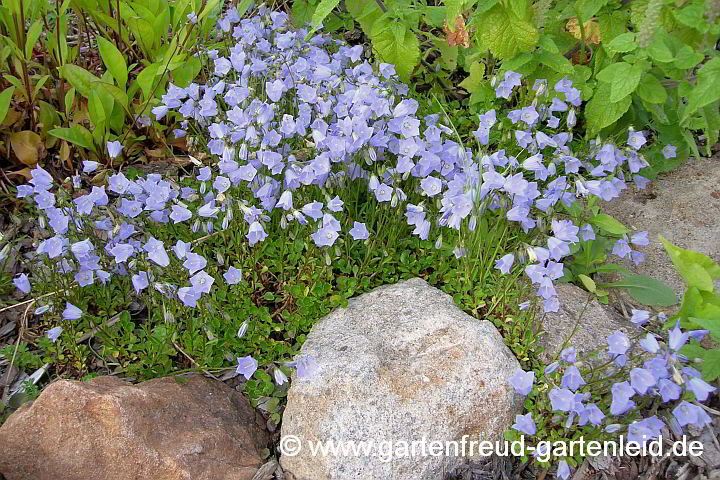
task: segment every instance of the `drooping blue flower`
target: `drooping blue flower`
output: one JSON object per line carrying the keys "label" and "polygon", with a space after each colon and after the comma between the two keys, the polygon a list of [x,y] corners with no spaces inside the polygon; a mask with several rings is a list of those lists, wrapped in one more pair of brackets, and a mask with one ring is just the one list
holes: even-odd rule
{"label": "drooping blue flower", "polygon": [[706,401],[710,393],[716,391],[716,388],[712,386],[700,378],[696,377],[691,377],[687,383],[687,389],[691,391],[695,396],[698,401]]}
{"label": "drooping blue flower", "polygon": [[13,279],[13,283],[17,289],[26,294],[30,293],[31,287],[27,274],[22,273]]}
{"label": "drooping blue flower", "polygon": [[515,422],[511,428],[516,430],[527,435],[535,435],[536,431],[536,424],[532,418],[532,414],[530,412],[524,415],[516,415]]}
{"label": "drooping blue flower", "polygon": [[620,331],[616,331],[608,337],[608,351],[610,355],[623,355],[627,352],[630,347],[630,341],[626,334]]}
{"label": "drooping blue flower", "polygon": [[575,365],[571,365],[566,369],[561,382],[562,386],[571,390],[575,391],[581,386],[587,384],[582,377],[579,370]]}
{"label": "drooping blue flower", "polygon": [[48,330],[46,333],[47,338],[51,340],[53,344],[54,343],[56,342],[60,335],[63,331],[63,327],[57,326],[59,327],[54,327]]}
{"label": "drooping blue flower", "polygon": [[83,313],[82,310],[77,307],[70,302],[66,302],[66,307],[62,314],[63,318],[66,320],[76,320],[82,317]]}
{"label": "drooping blue flower", "polygon": [[149,281],[148,276],[146,271],[142,271],[132,276],[132,283],[135,289],[137,295],[143,290],[149,286]]}
{"label": "drooping blue flower", "polygon": [[123,145],[118,141],[107,142],[107,146],[108,154],[111,159],[115,159],[120,153],[123,149]]}
{"label": "drooping blue flower", "polygon": [[508,380],[514,388],[516,392],[522,395],[527,395],[531,392],[535,377],[535,373],[532,371],[526,372],[521,369],[517,369],[514,375]]}
{"label": "drooping blue flower", "polygon": [[702,408],[686,401],[683,401],[674,408],[672,412],[679,425],[683,427],[687,425],[693,425],[699,428],[704,428],[704,426],[710,424],[711,420]]}
{"label": "drooping blue flower", "polygon": [[163,267],[167,267],[169,264],[169,258],[167,253],[164,247],[164,243],[151,236],[148,240],[143,246],[143,250],[148,253],[148,258],[157,264]]}
{"label": "drooping blue flower", "polygon": [[273,376],[276,384],[278,385],[282,385],[288,382],[288,378],[286,374],[279,368],[276,367],[273,372]]}
{"label": "drooping blue flower", "polygon": [[567,480],[570,476],[571,472],[569,466],[565,460],[561,460],[558,464],[556,475],[556,478],[562,479],[563,480]]}
{"label": "drooping blue flower", "polygon": [[257,361],[251,356],[247,356],[243,357],[238,357],[237,362],[236,373],[244,376],[247,381],[253,375],[257,369]]}
{"label": "drooping blue flower", "polygon": [[636,325],[641,326],[648,322],[650,318],[650,312],[646,310],[632,309],[631,311],[632,315],[630,321]]}
{"label": "drooping blue flower", "polygon": [[575,394],[566,388],[561,389],[556,387],[550,391],[548,395],[550,399],[553,411],[560,411],[569,412],[575,407]]}
{"label": "drooping blue flower", "polygon": [[641,395],[645,395],[650,388],[656,385],[657,381],[653,374],[649,370],[642,368],[633,368],[630,372],[630,378],[631,386]]}

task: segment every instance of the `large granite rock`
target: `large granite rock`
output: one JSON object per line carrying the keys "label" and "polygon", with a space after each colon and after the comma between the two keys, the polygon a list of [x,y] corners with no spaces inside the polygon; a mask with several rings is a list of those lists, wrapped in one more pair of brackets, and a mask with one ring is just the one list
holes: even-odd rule
{"label": "large granite rock", "polygon": [[259,451],[267,446],[267,434],[258,424],[255,412],[240,394],[220,382],[193,375],[187,383],[182,384],[172,378],[155,379],[135,386],[114,377],[98,377],[89,382],[59,381],[52,384],[28,407],[23,407],[12,415],[0,429],[0,472],[9,480],[119,480],[142,479],[167,480],[251,480],[263,462]]}
{"label": "large granite rock", "polygon": [[[295,378],[289,391],[287,407],[283,417],[281,444],[293,435],[302,449],[294,457],[286,454],[279,460],[288,480],[329,480],[359,479],[366,480],[436,480],[462,462],[462,458],[445,455],[420,455],[383,461],[380,442],[396,442],[460,440],[466,434],[469,440],[501,440],[503,430],[509,427],[522,404],[508,381],[519,365],[493,324],[470,317],[454,305],[450,296],[430,286],[420,278],[379,288],[350,301],[348,308],[336,310],[314,325],[302,349],[302,354],[315,356],[320,366],[311,377]],[[340,446],[345,442],[376,442],[370,455],[311,455],[308,442],[333,441]],[[293,439],[291,446],[295,451],[298,443]]]}
{"label": "large granite rock", "polygon": [[585,354],[595,350],[602,350],[600,357],[606,359],[605,354],[608,346],[607,337],[615,331],[619,330],[629,334],[633,332],[636,327],[610,307],[599,303],[590,293],[572,284],[566,283],[558,283],[555,287],[560,303],[559,311],[555,313],[539,313],[540,329],[544,332],[538,337],[537,345],[545,348],[539,358],[545,362],[549,362],[559,354],[567,339],[570,339],[566,346],[575,346],[579,359]]}
{"label": "large granite rock", "polygon": [[[625,260],[625,266],[637,273],[650,276],[663,281],[672,287],[675,292],[681,294],[686,290],[683,280],[677,273],[658,236],[663,235],[667,240],[680,247],[703,253],[720,262],[720,157],[707,159],[692,159],[676,169],[657,178],[645,190],[638,190],[632,185],[618,198],[606,203],[602,209],[635,231],[649,231],[650,245],[641,249],[648,259],[638,267]],[[616,256],[611,261],[622,263]],[[715,286],[720,289],[720,279]]]}

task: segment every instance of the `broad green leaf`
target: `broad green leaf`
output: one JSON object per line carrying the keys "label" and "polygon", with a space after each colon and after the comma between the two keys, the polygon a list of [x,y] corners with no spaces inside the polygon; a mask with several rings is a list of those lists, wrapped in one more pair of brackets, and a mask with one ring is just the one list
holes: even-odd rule
{"label": "broad green leaf", "polygon": [[583,274],[579,274],[578,277],[581,281],[587,290],[592,293],[595,293],[597,289],[595,282],[589,277]]}
{"label": "broad green leaf", "polygon": [[689,320],[693,323],[701,327],[710,331],[713,338],[720,338],[720,318],[707,318],[689,317]]}
{"label": "broad green leaf", "polygon": [[658,62],[665,63],[673,62],[674,55],[670,45],[665,36],[658,34],[654,36],[653,40],[647,48],[647,52],[652,59]]}
{"label": "broad green leaf", "polygon": [[709,257],[699,252],[695,252],[678,247],[669,242],[662,236],[659,237],[672,261],[677,271],[684,279],[688,287],[694,287],[704,291],[713,292],[714,288],[713,283],[714,279],[720,278],[720,266]]}
{"label": "broad green leaf", "polygon": [[105,97],[107,100],[107,95],[110,95],[116,103],[118,103],[127,113],[131,115],[131,114],[128,110],[128,105],[129,99],[127,94],[122,90],[116,86],[112,84],[105,82],[96,82],[93,87],[99,88],[107,94]]}
{"label": "broad green leaf", "polygon": [[711,350],[707,350],[703,358],[702,370],[705,380],[709,382],[715,381],[720,375],[720,350],[716,349]]}
{"label": "broad green leaf", "polygon": [[647,102],[653,104],[663,104],[667,99],[667,92],[659,80],[652,73],[644,73],[638,85],[637,92],[638,96]]}
{"label": "broad green leaf", "polygon": [[127,69],[127,65],[121,52],[116,47],[114,44],[102,37],[97,37],[97,41],[100,54],[107,69],[115,80],[120,88],[124,90],[126,85],[128,76]]}
{"label": "broad green leaf", "polygon": [[575,4],[575,8],[579,15],[581,20],[585,22],[594,16],[604,5],[608,3],[608,0],[576,0]]}
{"label": "broad green leaf", "polygon": [[611,234],[616,235],[620,235],[625,234],[631,231],[620,222],[613,217],[607,214],[598,214],[590,219],[590,223],[595,226],[602,229]]}
{"label": "broad green leaf", "polygon": [[191,57],[188,61],[184,62],[180,67],[173,70],[173,83],[179,87],[183,88],[187,87],[200,71],[202,67],[202,63],[198,57]]}
{"label": "broad green leaf", "polygon": [[610,54],[619,53],[625,53],[630,52],[636,49],[637,45],[635,42],[635,33],[631,32],[627,32],[617,36],[604,46]]}
{"label": "broad green leaf", "polygon": [[378,20],[373,27],[372,39],[373,47],[384,62],[391,63],[395,65],[397,73],[401,80],[409,82],[410,74],[419,61],[420,57],[419,42],[415,34],[402,23],[386,15],[384,18]]}
{"label": "broad green leaf", "polygon": [[539,49],[534,55],[538,63],[550,68],[556,72],[561,74],[570,75],[574,74],[574,69],[572,63],[563,55]]}
{"label": "broad green leaf", "polygon": [[613,103],[617,102],[626,97],[635,91],[642,75],[642,69],[636,65],[632,65],[626,62],[616,62],[603,69],[597,76],[598,80],[611,84],[609,102]]}
{"label": "broad green leaf", "polygon": [[644,305],[661,306],[671,306],[676,304],[677,300],[674,291],[669,286],[662,282],[647,276],[632,274],[626,274],[623,280],[606,284],[602,286],[609,286],[626,289],[633,299]]}
{"label": "broad green leaf", "polygon": [[313,13],[311,21],[311,32],[309,35],[317,31],[320,26],[325,19],[338,5],[340,0],[321,0]]}
{"label": "broad green leaf", "polygon": [[485,65],[478,61],[476,61],[471,64],[469,69],[470,71],[470,75],[457,85],[472,94],[475,91],[482,85],[484,81]]}
{"label": "broad green leaf", "polygon": [[72,127],[66,128],[57,128],[47,132],[51,135],[90,150],[95,151],[92,141],[92,136],[90,132],[80,125],[73,125]]}
{"label": "broad green leaf", "polygon": [[146,67],[137,75],[136,80],[140,86],[142,90],[144,98],[147,100],[153,88],[154,84],[155,78],[161,65],[157,62]]}
{"label": "broad green leaf", "polygon": [[588,103],[586,107],[585,114],[588,125],[588,135],[592,136],[598,133],[604,128],[614,123],[624,115],[631,105],[631,95],[627,96],[617,102],[613,103],[607,102],[610,95],[610,85],[601,82],[592,98]]}
{"label": "broad green leaf", "polygon": [[345,4],[348,11],[351,15],[360,25],[364,33],[370,37],[372,33],[375,22],[383,16],[383,13],[375,0],[353,0]]}
{"label": "broad green leaf", "polygon": [[88,98],[92,87],[92,83],[100,79],[83,68],[72,64],[67,64],[58,68],[62,77],[66,79],[83,97]]}
{"label": "broad green leaf", "polygon": [[32,58],[32,54],[33,48],[37,42],[39,37],[42,32],[43,28],[43,24],[41,20],[36,20],[27,31],[27,35],[25,47],[25,57],[26,61],[30,61]]}
{"label": "broad green leaf", "polygon": [[492,54],[501,59],[509,59],[521,52],[531,51],[538,41],[538,33],[532,23],[517,16],[511,11],[506,10],[502,5],[495,5],[491,10],[479,17],[476,29],[476,35],[482,46],[490,50]]}
{"label": "broad green leaf", "polygon": [[315,7],[305,0],[294,0],[292,4],[291,16],[293,25],[298,28],[301,28],[311,22],[313,11]]}
{"label": "broad green leaf", "polygon": [[104,107],[99,95],[98,96],[97,90],[93,89],[90,94],[88,100],[88,111],[90,119],[93,125],[96,129],[106,120],[106,115]]}
{"label": "broad green leaf", "polygon": [[458,58],[459,46],[449,46],[447,42],[443,39],[436,39],[435,42],[435,46],[440,53],[440,60],[444,68],[449,71],[455,71],[457,68],[457,62]]}
{"label": "broad green leaf", "polygon": [[11,86],[2,91],[0,94],[0,124],[3,122],[7,114],[12,97],[15,87]]}
{"label": "broad green leaf", "polygon": [[703,107],[720,100],[720,57],[715,57],[704,65],[697,71],[696,78],[696,84],[688,97],[688,103],[681,115],[680,123],[683,123],[693,114]]}
{"label": "broad green leaf", "polygon": [[680,69],[684,70],[688,70],[693,68],[704,59],[704,55],[698,52],[695,52],[690,46],[686,45],[679,49],[673,63],[674,66]]}

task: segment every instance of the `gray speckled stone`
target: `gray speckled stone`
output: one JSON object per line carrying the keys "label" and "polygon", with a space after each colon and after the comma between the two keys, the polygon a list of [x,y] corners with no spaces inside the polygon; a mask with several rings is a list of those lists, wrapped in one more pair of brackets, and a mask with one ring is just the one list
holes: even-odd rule
{"label": "gray speckled stone", "polygon": [[[616,330],[620,330],[626,333],[634,332],[634,325],[625,319],[610,307],[600,304],[596,299],[592,299],[585,309],[590,294],[577,286],[567,283],[555,284],[560,303],[560,310],[555,313],[538,314],[541,329],[544,333],[538,337],[537,345],[544,347],[544,351],[539,357],[544,361],[550,361],[561,349],[566,339],[574,332],[568,345],[574,346],[579,355],[598,349],[607,349],[607,337]],[[582,311],[582,315],[578,324],[578,316]]]}
{"label": "gray speckled stone", "polygon": [[508,380],[520,366],[492,323],[472,318],[454,305],[450,296],[430,286],[419,278],[379,288],[350,301],[347,309],[338,309],[315,324],[301,352],[314,355],[320,366],[311,377],[295,379],[289,392],[281,434],[298,436],[304,447],[298,455],[280,457],[288,480],[388,480],[435,480],[462,462],[462,458],[444,455],[394,459],[385,463],[380,456],[312,456],[307,447],[309,441],[420,441],[424,437],[429,441],[460,440],[464,434],[476,439],[501,440],[503,431],[512,424],[516,412],[522,405],[522,398],[515,395]]}

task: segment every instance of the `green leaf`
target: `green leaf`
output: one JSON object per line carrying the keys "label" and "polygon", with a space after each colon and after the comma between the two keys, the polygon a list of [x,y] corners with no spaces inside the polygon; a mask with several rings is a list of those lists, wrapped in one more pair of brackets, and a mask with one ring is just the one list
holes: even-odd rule
{"label": "green leaf", "polygon": [[653,40],[647,48],[647,52],[652,59],[658,62],[665,63],[673,62],[674,56],[671,47],[665,36],[659,34],[654,36]]}
{"label": "green leaf", "polygon": [[602,229],[611,234],[616,235],[620,235],[625,234],[631,231],[620,222],[613,217],[607,214],[598,214],[590,219],[590,223],[595,226]]}
{"label": "green leaf", "polygon": [[538,63],[550,68],[558,73],[571,75],[575,72],[572,64],[565,56],[558,53],[554,53],[544,50],[538,50],[534,55]]}
{"label": "green leaf", "polygon": [[707,350],[703,357],[702,371],[704,376],[704,379],[709,382],[715,381],[720,375],[720,350],[716,349],[711,350]]}
{"label": "green leaf", "polygon": [[80,125],[74,125],[69,128],[61,128],[51,129],[48,133],[53,136],[65,140],[74,144],[93,151],[95,150],[92,140],[92,136],[90,132]]}
{"label": "green leaf", "polygon": [[608,0],[576,0],[575,5],[575,9],[579,15],[581,20],[585,22],[594,16],[604,5],[608,3]]}
{"label": "green leaf", "polygon": [[308,1],[304,0],[293,0],[292,5],[291,16],[293,25],[298,28],[302,28],[311,21],[314,5],[311,5]]}
{"label": "green leaf", "polygon": [[410,74],[419,61],[420,55],[419,42],[415,34],[402,23],[388,16],[384,16],[375,23],[371,36],[373,47],[377,52],[382,61],[394,64],[398,75],[402,81],[409,81]]}
{"label": "green leaf", "polygon": [[673,64],[676,67],[683,70],[689,70],[693,68],[704,59],[704,55],[698,52],[695,52],[692,47],[685,45],[680,49],[675,57]]}
{"label": "green leaf", "polygon": [[474,61],[470,66],[469,70],[470,75],[457,85],[472,94],[474,92],[482,85],[484,81],[485,65],[478,61]]}
{"label": "green leaf", "polygon": [[379,20],[383,15],[383,13],[375,0],[353,0],[344,4],[351,15],[360,25],[363,31],[367,36],[371,37],[375,22]]}
{"label": "green leaf", "polygon": [[597,288],[595,282],[589,277],[583,274],[578,274],[578,277],[581,281],[587,290],[592,293],[596,292]]}
{"label": "green leaf", "polygon": [[712,103],[720,99],[720,57],[715,57],[698,70],[696,76],[696,85],[688,96],[688,103],[681,115],[680,122],[685,123],[689,117],[703,107]]}
{"label": "green leaf", "polygon": [[642,69],[636,65],[632,65],[626,62],[617,62],[608,66],[598,73],[597,78],[601,81],[611,84],[609,102],[614,103],[619,101],[634,92],[638,85],[642,74]]}
{"label": "green leaf", "polygon": [[7,114],[9,107],[15,88],[14,85],[3,90],[0,94],[0,124],[3,122]]}
{"label": "green leaf", "polygon": [[667,99],[667,92],[659,80],[652,73],[644,73],[638,85],[637,92],[638,96],[647,102],[653,104],[663,104]]}
{"label": "green leaf", "polygon": [[42,32],[43,24],[41,20],[36,20],[31,26],[28,30],[27,35],[25,47],[25,57],[26,61],[30,61],[32,58],[32,54],[33,48],[37,42],[39,37]]}
{"label": "green leaf", "polygon": [[604,128],[614,123],[624,115],[631,105],[631,99],[630,95],[627,96],[615,103],[607,102],[610,95],[610,85],[605,83],[601,83],[592,98],[588,103],[586,107],[585,113],[588,125],[588,135],[592,136],[598,133]]}
{"label": "green leaf", "polygon": [[187,87],[198,74],[202,67],[201,60],[197,57],[194,56],[173,71],[173,83],[179,87],[183,88]]}
{"label": "green leaf", "polygon": [[720,318],[707,318],[689,317],[688,319],[693,323],[701,327],[710,331],[713,337],[717,338],[720,334]]}
{"label": "green leaf", "polygon": [[489,49],[493,55],[501,59],[509,59],[521,52],[531,51],[538,41],[538,33],[532,23],[519,17],[511,11],[507,11],[502,5],[497,5],[479,18],[476,30],[476,36],[483,47]]}
{"label": "green leaf", "polygon": [[684,279],[688,287],[695,287],[702,291],[714,292],[713,280],[720,277],[720,266],[709,257],[701,253],[683,249],[674,245],[668,241],[663,236],[659,236],[660,240],[663,244],[677,271]]}
{"label": "green leaf", "polygon": [[96,38],[98,45],[99,51],[107,70],[110,72],[120,88],[124,90],[126,85],[128,76],[127,69],[127,65],[121,52],[116,47],[114,44],[102,37],[98,37]]}
{"label": "green leaf", "polygon": [[635,42],[635,33],[631,32],[627,32],[617,36],[608,43],[604,45],[609,54],[621,53],[625,53],[630,52],[636,49],[637,45]]}
{"label": "green leaf", "polygon": [[66,79],[83,97],[87,98],[90,94],[93,82],[99,81],[99,78],[82,68],[72,64],[67,64],[58,68],[62,77]]}
{"label": "green leaf", "polygon": [[159,69],[161,65],[157,62],[146,67],[140,72],[136,78],[137,83],[139,84],[143,92],[144,99],[148,99],[154,85],[154,81]]}
{"label": "green leaf", "polygon": [[336,8],[340,0],[321,0],[314,12],[312,16],[311,23],[311,32],[307,35],[311,35],[318,30],[318,29],[327,16]]}
{"label": "green leaf", "polygon": [[65,108],[65,112],[71,112],[74,101],[76,89],[73,87],[68,90],[68,91],[65,96],[64,100]]}
{"label": "green leaf", "polygon": [[626,274],[623,280],[602,285],[626,289],[633,299],[644,305],[661,306],[671,306],[676,304],[677,300],[674,291],[667,285],[660,281],[647,276],[634,274]]}

